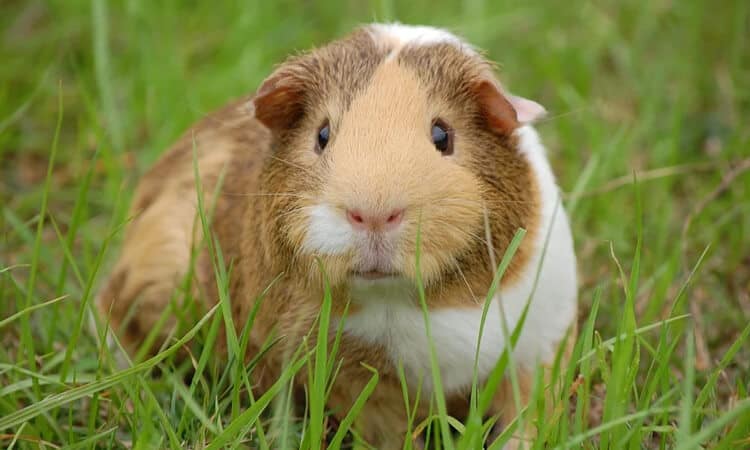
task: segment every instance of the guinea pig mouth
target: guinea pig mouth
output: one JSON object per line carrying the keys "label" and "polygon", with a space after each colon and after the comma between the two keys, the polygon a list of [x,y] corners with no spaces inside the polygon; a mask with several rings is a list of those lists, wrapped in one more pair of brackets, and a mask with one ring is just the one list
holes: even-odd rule
{"label": "guinea pig mouth", "polygon": [[370,270],[368,271],[355,271],[351,273],[355,277],[361,278],[365,280],[377,280],[396,277],[399,275],[395,272],[376,270]]}
{"label": "guinea pig mouth", "polygon": [[387,242],[380,238],[371,238],[358,248],[354,259],[349,269],[350,276],[357,279],[364,280],[378,280],[397,277],[401,274],[395,265],[393,248]]}

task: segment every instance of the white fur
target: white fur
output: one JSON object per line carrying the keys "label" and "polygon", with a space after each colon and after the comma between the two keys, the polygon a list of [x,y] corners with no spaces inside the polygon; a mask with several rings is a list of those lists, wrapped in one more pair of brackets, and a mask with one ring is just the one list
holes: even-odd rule
{"label": "white fur", "polygon": [[320,204],[312,207],[309,214],[309,224],[303,245],[305,250],[326,255],[338,255],[347,251],[352,244],[354,238],[353,231],[343,214],[338,213],[334,208],[324,204]]}
{"label": "white fur", "polygon": [[[510,332],[514,329],[529,298],[533,294],[525,323],[514,352],[514,361],[530,369],[539,362],[551,363],[557,347],[575,318],[577,299],[576,269],[572,238],[566,214],[558,203],[558,189],[536,131],[529,125],[518,130],[522,152],[528,157],[540,184],[542,207],[542,225],[535,238],[535,250],[527,269],[515,283],[497,293],[490,307],[479,352],[478,371],[480,380],[487,376],[501,354],[505,343],[501,322],[501,304],[504,308]],[[413,289],[404,283],[400,286],[392,284],[378,288],[377,283],[353,287],[352,297],[362,308],[346,320],[345,329],[347,333],[384,346],[395,364],[401,362],[411,383],[423,377],[425,388],[431,386],[429,349],[422,312],[414,298]],[[437,353],[444,389],[448,392],[459,390],[470,385],[472,381],[478,331],[482,310],[481,306],[439,309],[429,313],[433,342]],[[545,252],[545,243],[549,229],[549,241]],[[539,282],[535,283],[540,263]]]}
{"label": "white fur", "polygon": [[567,216],[562,205],[558,188],[546,156],[546,152],[535,129],[528,125],[516,130],[520,140],[520,149],[526,156],[534,169],[540,189],[542,205],[540,230],[536,241],[537,250],[529,264],[529,268],[516,283],[500,292],[501,301],[506,307],[506,313],[509,321],[517,321],[529,297],[534,292],[523,330],[515,349],[516,359],[529,367],[539,361],[551,363],[557,345],[575,319],[577,308],[577,269],[572,236]]}
{"label": "white fur", "polygon": [[[370,287],[363,289],[354,289],[353,298],[363,308],[346,320],[345,327],[346,332],[369,342],[384,346],[394,364],[402,363],[410,382],[415,383],[422,376],[423,386],[429,390],[432,386],[430,348],[425,326],[423,313],[416,300],[412,288],[404,283],[403,287],[394,289],[391,284],[391,291]],[[454,391],[467,387],[471,384],[481,317],[481,306],[457,309],[441,309],[430,313],[430,328],[441,371],[441,379],[446,392]],[[500,322],[500,310],[497,302],[492,302],[489,309],[480,348],[478,363],[478,372],[483,375],[489,372],[500,355],[505,343]]]}
{"label": "white fur", "polygon": [[432,44],[433,43],[460,43],[461,41],[454,35],[442,29],[426,26],[405,25],[400,23],[391,23],[387,24],[373,24],[372,27],[378,32],[396,38],[403,44],[412,43]]}
{"label": "white fur", "polygon": [[455,35],[445,30],[427,26],[420,26],[406,25],[398,23],[390,23],[388,24],[372,24],[371,27],[375,32],[376,38],[382,36],[398,41],[400,45],[390,53],[389,58],[393,58],[405,45],[429,45],[445,43],[451,44],[473,54],[475,53],[472,47]]}

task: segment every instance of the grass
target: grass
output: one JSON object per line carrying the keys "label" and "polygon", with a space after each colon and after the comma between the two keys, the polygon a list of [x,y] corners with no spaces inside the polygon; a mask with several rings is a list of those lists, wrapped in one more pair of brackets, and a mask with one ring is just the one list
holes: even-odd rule
{"label": "grass", "polygon": [[[318,448],[326,429],[325,393],[336,372],[335,345],[299,350],[273,389],[255,399],[249,393],[251,365],[237,364],[244,336],[230,336],[229,364],[210,358],[226,309],[226,280],[232,269],[216,263],[225,297],[209,315],[176,335],[158,355],[121,370],[86,330],[87,308],[118,247],[128,203],[136,179],[190,123],[234,97],[253,90],[283,56],[341,35],[358,23],[379,19],[444,26],[459,32],[501,64],[502,78],[515,92],[541,101],[552,114],[539,126],[565,195],[564,202],[572,217],[581,274],[580,334],[570,368],[554,370],[558,381],[552,418],[536,424],[541,438],[536,448],[750,448],[750,139],[750,3],[739,0],[721,2],[609,1],[570,6],[556,3],[469,0],[464,3],[419,0],[411,2],[192,2],[9,0],[0,7],[0,447],[29,448],[209,447],[214,448]],[[453,427],[459,436],[453,444],[446,434],[432,434],[444,447],[475,448],[486,424],[476,415],[459,424],[438,407],[433,421],[413,424],[413,428]],[[289,417],[289,381],[296,371],[309,372],[311,401],[305,418]],[[195,336],[193,377],[185,383],[188,368],[173,357],[190,336]],[[375,373],[356,405],[361,406],[378,379]],[[545,406],[533,401],[528,413]],[[344,424],[356,423],[355,410]],[[499,369],[513,362],[503,357]]]}

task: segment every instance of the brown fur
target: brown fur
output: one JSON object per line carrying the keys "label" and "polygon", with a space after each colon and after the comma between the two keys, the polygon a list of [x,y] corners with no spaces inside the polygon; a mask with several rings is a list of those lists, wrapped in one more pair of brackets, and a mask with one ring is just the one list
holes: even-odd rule
{"label": "brown fur", "polygon": [[[422,234],[421,273],[430,307],[473,306],[477,296],[483,297],[491,281],[494,268],[519,226],[529,231],[502,283],[510,283],[525,268],[538,222],[538,194],[534,175],[509,134],[518,122],[498,91],[486,91],[498,86],[487,63],[450,45],[404,47],[395,60],[385,60],[395,43],[373,40],[369,31],[361,29],[345,39],[286,61],[262,86],[247,109],[249,97],[236,102],[200,121],[143,177],[136,192],[122,254],[99,297],[98,308],[110,321],[129,351],[133,351],[168,306],[176,285],[188,274],[192,251],[204,237],[196,220],[197,200],[192,161],[196,154],[206,206],[215,208],[212,225],[226,261],[233,266],[230,290],[235,327],[241,330],[258,295],[280,275],[262,301],[250,338],[248,358],[253,356],[270,335],[282,335],[281,349],[264,357],[254,375],[261,391],[275,381],[285,361],[311,329],[319,311],[324,286],[315,258],[322,260],[333,289],[334,317],[340,317],[349,298],[346,280],[355,256],[321,256],[301,252],[307,224],[303,209],[323,199],[340,208],[362,201],[371,209],[406,208],[405,235],[397,250],[397,267],[408,278],[416,277],[414,259],[418,225]],[[381,448],[400,448],[406,423],[398,376],[384,350],[345,335],[339,351],[343,364],[328,404],[336,414],[344,415],[370,376],[362,362],[378,369],[381,381],[362,413],[366,438]],[[209,258],[203,249],[197,253],[196,273],[189,285],[208,304],[216,301],[215,281]],[[456,155],[441,157],[429,141],[430,120],[438,116],[456,130]],[[327,118],[332,131],[330,144],[320,157],[313,151],[318,127]],[[493,412],[507,412],[507,389],[501,389]],[[452,402],[461,404],[464,393],[456,393]],[[485,241],[485,226],[489,226],[492,243]],[[218,188],[215,205],[210,201]]]}

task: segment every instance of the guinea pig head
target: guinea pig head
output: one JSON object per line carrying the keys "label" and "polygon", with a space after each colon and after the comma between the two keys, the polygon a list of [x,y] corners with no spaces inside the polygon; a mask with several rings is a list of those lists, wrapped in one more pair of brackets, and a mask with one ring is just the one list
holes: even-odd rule
{"label": "guinea pig head", "polygon": [[397,277],[415,280],[418,272],[426,285],[481,272],[486,280],[518,228],[529,228],[535,222],[537,204],[534,179],[527,161],[517,147],[514,130],[544,113],[538,104],[503,92],[488,63],[479,54],[448,33],[428,28],[410,36],[389,26],[370,26],[334,43],[288,60],[263,83],[252,102],[256,118],[271,130],[274,142],[265,173],[264,186],[270,193],[267,213],[280,237],[276,241],[291,263],[317,274],[316,259],[321,260],[332,283],[337,284],[357,280],[382,280]]}

